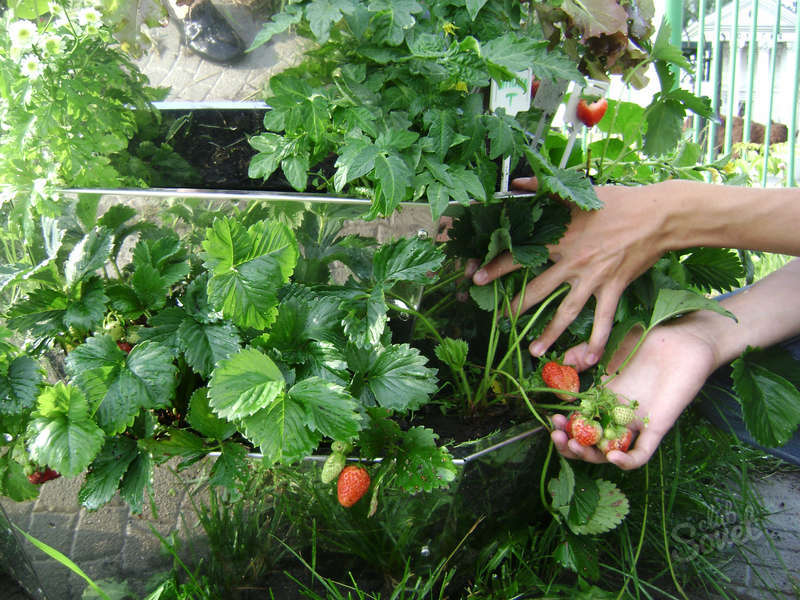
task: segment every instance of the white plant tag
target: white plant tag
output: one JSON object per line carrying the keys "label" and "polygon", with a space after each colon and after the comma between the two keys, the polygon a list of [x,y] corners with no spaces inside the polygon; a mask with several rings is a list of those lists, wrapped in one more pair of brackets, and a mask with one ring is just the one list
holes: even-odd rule
{"label": "white plant tag", "polygon": [[518,81],[514,80],[498,83],[494,78],[491,82],[490,93],[490,109],[493,113],[499,108],[504,108],[507,115],[514,116],[519,112],[529,110],[531,102],[530,94],[532,78],[532,73],[531,69],[526,69],[515,74],[525,82],[525,86],[521,87]]}

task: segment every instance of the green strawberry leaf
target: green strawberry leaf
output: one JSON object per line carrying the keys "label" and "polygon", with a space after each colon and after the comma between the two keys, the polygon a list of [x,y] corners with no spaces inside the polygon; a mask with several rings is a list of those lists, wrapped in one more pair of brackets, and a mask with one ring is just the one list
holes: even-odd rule
{"label": "green strawberry leaf", "polygon": [[554,558],[564,567],[573,571],[581,576],[591,580],[596,580],[599,576],[599,568],[598,561],[599,551],[595,544],[591,543],[587,537],[574,534],[570,531],[566,531],[565,534],[566,539],[560,543],[554,554]]}
{"label": "green strawberry leaf", "polygon": [[86,342],[71,352],[67,359],[67,367],[75,382],[86,395],[95,411],[95,417],[99,425],[109,434],[119,433],[129,426],[142,408],[149,409],[170,406],[176,385],[176,368],[173,362],[173,353],[167,348],[151,341],[142,341],[127,355],[119,349],[113,339],[106,334],[87,338]]}
{"label": "green strawberry leaf", "polygon": [[758,443],[766,447],[774,447],[783,445],[789,440],[800,422],[800,391],[788,380],[766,367],[755,363],[750,358],[750,348],[742,356],[733,363],[733,386],[742,406],[744,420],[748,430]]}
{"label": "green strawberry leaf", "polygon": [[434,349],[435,355],[443,362],[451,368],[457,371],[462,369],[465,365],[468,352],[468,346],[467,342],[461,339],[454,339],[446,336]]}
{"label": "green strawberry leaf", "polygon": [[690,276],[690,283],[704,292],[720,291],[725,292],[739,287],[739,281],[745,277],[745,272],[737,251],[731,249],[715,248],[696,248],[681,263]]}
{"label": "green strawberry leaf", "polygon": [[190,399],[189,407],[186,418],[190,426],[204,437],[212,438],[220,440],[225,440],[231,436],[236,432],[236,427],[234,423],[220,418],[212,411],[209,401],[208,394],[208,388],[200,388],[195,390]]}
{"label": "green strawberry leaf", "polygon": [[92,276],[85,279],[77,286],[80,290],[79,297],[73,299],[68,303],[63,320],[65,326],[73,328],[81,332],[87,332],[99,328],[102,324],[106,309],[107,298],[104,292],[102,279]]}
{"label": "green strawberry leaf", "polygon": [[447,449],[436,445],[437,436],[432,430],[421,427],[414,427],[401,434],[401,445],[397,458],[397,484],[403,489],[413,493],[421,491],[429,492],[437,488],[447,487],[456,477],[458,473],[457,467],[453,464],[451,456]]}
{"label": "green strawberry leaf", "polygon": [[736,321],[735,315],[721,307],[717,301],[708,298],[690,290],[677,290],[663,288],[659,290],[648,327],[648,331],[659,324],[680,315],[699,310],[710,310],[731,318]]}
{"label": "green strawberry leaf", "polygon": [[470,296],[475,302],[480,309],[489,312],[493,312],[498,304],[502,305],[506,291],[503,282],[499,280],[494,280],[492,284],[480,286],[472,285],[469,289]]}
{"label": "green strawberry leaf", "polygon": [[286,384],[283,375],[280,370],[270,358],[255,349],[250,348],[242,350],[219,363],[212,374],[209,386],[209,404],[216,414],[228,420],[243,419],[272,405],[282,394]]}
{"label": "green strawberry leaf", "polygon": [[164,436],[157,439],[150,438],[140,439],[138,443],[139,447],[152,455],[160,461],[173,457],[181,457],[191,461],[207,453],[203,439],[194,433],[183,429],[169,428],[164,431]]}
{"label": "green strawberry leaf", "polygon": [[119,488],[120,496],[128,505],[133,514],[140,514],[144,508],[146,494],[152,493],[153,464],[153,460],[148,453],[138,452],[136,456],[131,462],[120,483]]}
{"label": "green strawberry leaf", "polygon": [[310,377],[297,383],[289,389],[288,395],[292,400],[305,407],[308,417],[308,428],[332,439],[350,439],[356,436],[361,427],[362,417],[358,411],[359,405],[344,387],[317,377]]}
{"label": "green strawberry leaf", "polygon": [[76,387],[59,383],[46,389],[38,398],[37,407],[29,426],[29,451],[33,460],[42,465],[46,465],[67,476],[75,476],[81,473],[95,457],[105,442],[105,435],[89,415],[89,404],[84,394]]}
{"label": "green strawberry leaf", "polygon": [[11,457],[10,453],[6,452],[0,456],[0,495],[5,496],[16,502],[22,502],[36,498],[39,494],[39,487],[31,483],[25,474],[23,466],[17,462]]}
{"label": "green strawberry leaf", "polygon": [[573,533],[580,535],[595,535],[604,533],[617,527],[629,513],[629,505],[627,497],[617,487],[614,483],[601,479],[594,480],[597,493],[597,501],[594,509],[587,520],[580,519],[580,521],[569,518],[568,524]]}
{"label": "green strawberry leaf", "polygon": [[583,210],[596,210],[602,208],[603,204],[597,196],[593,186],[588,178],[576,171],[560,169],[551,166],[552,174],[538,175],[539,192],[551,193],[565,200],[569,200]]}
{"label": "green strawberry leaf", "polygon": [[208,302],[238,326],[263,329],[272,322],[278,301],[277,290],[287,282],[296,264],[299,253],[296,241],[292,232],[286,225],[273,221],[259,221],[248,229],[232,219],[216,219],[203,242],[205,266],[213,273],[208,282]]}
{"label": "green strawberry leaf", "polygon": [[599,501],[599,490],[597,481],[580,471],[574,472],[575,478],[575,488],[569,505],[564,507],[559,507],[562,514],[566,519],[568,525],[574,532],[576,527],[581,527],[586,525],[597,509]]}
{"label": "green strawberry leaf", "polygon": [[6,375],[0,375],[0,414],[7,415],[18,415],[28,410],[34,406],[43,377],[42,371],[36,361],[26,355],[21,355],[12,359],[8,366]]}
{"label": "green strawberry leaf", "polygon": [[681,103],[673,99],[665,98],[652,103],[646,113],[647,124],[643,149],[646,154],[654,157],[661,156],[671,153],[676,147],[682,136],[682,124],[685,114],[685,110]]}
{"label": "green strawberry leaf", "polygon": [[218,362],[236,353],[240,348],[241,342],[237,328],[230,323],[207,324],[201,323],[192,318],[185,318],[178,329],[178,336],[181,348],[188,364],[196,372],[204,377],[208,377]]}
{"label": "green strawberry leaf", "polygon": [[357,357],[348,357],[348,362],[352,364],[352,358],[357,358],[362,384],[356,395],[368,406],[376,404],[387,409],[402,411],[413,410],[425,404],[438,387],[435,370],[425,366],[428,360],[415,349],[406,344],[395,344],[378,351],[372,350],[360,351]]}
{"label": "green strawberry leaf", "polygon": [[236,489],[240,483],[246,481],[249,475],[247,460],[247,449],[240,444],[229,442],[224,442],[221,447],[221,451],[220,455],[214,463],[209,474],[208,485],[213,486],[220,486],[230,490]]}
{"label": "green strawberry leaf", "polygon": [[179,335],[179,331],[182,324],[188,317],[184,309],[177,307],[168,307],[150,317],[148,321],[148,326],[139,329],[139,334],[142,340],[150,340],[170,349],[177,354],[182,347]]}
{"label": "green strawberry leaf", "polygon": [[349,340],[361,348],[369,348],[379,345],[387,323],[387,311],[383,288],[377,285],[369,295],[343,302],[341,306],[347,313],[342,320],[343,329]]}
{"label": "green strawberry leaf", "polygon": [[107,439],[99,454],[90,465],[84,482],[78,493],[78,498],[81,504],[88,510],[95,510],[110,501],[117,489],[130,464],[139,455],[136,442],[132,438],[122,437],[113,437]]}
{"label": "green strawberry leaf", "polygon": [[556,478],[551,478],[547,487],[548,491],[552,497],[552,506],[558,509],[562,507],[568,506],[572,499],[575,488],[575,475],[570,465],[563,457],[559,457],[560,467],[559,476]]}
{"label": "green strawberry leaf", "polygon": [[244,433],[248,440],[260,448],[267,462],[289,464],[302,459],[316,448],[322,436],[309,428],[310,420],[305,406],[286,394],[280,393],[267,408],[260,409],[253,414],[242,419]]}
{"label": "green strawberry leaf", "polygon": [[7,326],[12,329],[25,332],[35,338],[43,338],[54,337],[67,331],[63,321],[69,301],[65,293],[59,290],[54,290],[46,288],[39,288],[29,292],[28,297],[16,303],[9,309]]}
{"label": "green strawberry leaf", "polygon": [[405,281],[425,284],[433,281],[429,274],[438,270],[444,259],[444,254],[430,240],[426,240],[415,237],[409,237],[381,245],[374,255],[373,260],[373,276],[377,282],[383,285],[387,285],[397,281]]}
{"label": "green strawberry leaf", "polygon": [[110,255],[113,242],[113,236],[110,231],[104,228],[95,228],[84,236],[74,247],[70,253],[64,267],[64,273],[67,285],[72,286],[86,276],[103,267]]}

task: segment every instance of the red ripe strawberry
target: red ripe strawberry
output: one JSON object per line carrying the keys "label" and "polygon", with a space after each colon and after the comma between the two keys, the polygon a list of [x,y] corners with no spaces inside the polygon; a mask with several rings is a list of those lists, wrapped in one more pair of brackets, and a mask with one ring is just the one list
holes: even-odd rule
{"label": "red ripe strawberry", "polygon": [[[545,364],[542,369],[542,377],[546,387],[578,393],[580,389],[580,383],[578,373],[573,367],[550,361]],[[571,402],[575,400],[574,396],[568,394],[556,393],[555,395],[560,399],[564,401]]]}
{"label": "red ripe strawberry", "polygon": [[129,343],[125,341],[117,341],[116,343],[119,349],[126,353],[130,353],[130,350],[131,352],[133,346]]}
{"label": "red ripe strawberry", "polygon": [[536,95],[540,86],[541,81],[537,79],[532,79],[531,84],[530,97],[534,99]]}
{"label": "red ripe strawberry", "polygon": [[603,429],[599,422],[592,419],[588,419],[578,412],[574,412],[570,417],[567,426],[567,433],[571,438],[577,440],[582,446],[590,446],[594,445],[600,441],[603,435]]}
{"label": "red ripe strawberry", "polygon": [[576,108],[576,115],[581,122],[587,127],[591,127],[597,124],[603,117],[607,109],[608,103],[605,98],[601,98],[593,102],[589,103],[584,99],[580,99]]}
{"label": "red ripe strawberry", "polygon": [[28,476],[28,480],[35,485],[39,485],[51,480],[57,478],[61,476],[58,472],[47,467],[44,471],[35,471]]}
{"label": "red ripe strawberry", "polygon": [[339,475],[337,485],[337,494],[339,503],[344,507],[349,508],[359,501],[366,493],[370,484],[370,477],[367,471],[363,467],[351,465],[344,467]]}
{"label": "red ripe strawberry", "polygon": [[598,447],[605,455],[612,450],[619,450],[623,452],[627,451],[632,441],[633,433],[631,429],[626,428],[618,432],[618,433],[615,437],[609,438],[604,436],[597,444]]}

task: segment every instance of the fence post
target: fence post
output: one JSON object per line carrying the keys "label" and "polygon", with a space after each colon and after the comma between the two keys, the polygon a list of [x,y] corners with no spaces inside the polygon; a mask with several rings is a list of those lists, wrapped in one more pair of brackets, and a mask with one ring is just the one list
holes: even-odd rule
{"label": "fence post", "polygon": [[764,188],[767,184],[767,171],[769,162],[770,140],[771,128],[774,103],[775,81],[777,69],[777,59],[780,27],[781,9],[782,0],[777,0],[776,5],[776,17],[773,32],[773,45],[770,60],[770,77],[771,87],[769,95],[768,111],[764,134],[764,157],[761,183]]}
{"label": "fence post", "polygon": [[716,132],[717,132],[720,103],[721,67],[721,22],[722,2],[717,0],[715,11],[715,33],[714,33],[711,69],[712,88],[711,103],[713,114],[708,127],[707,148],[707,158],[708,162],[713,162],[716,157]]}
{"label": "fence post", "polygon": [[753,103],[756,62],[758,44],[757,40],[758,36],[758,16],[759,0],[753,0],[751,4],[752,16],[751,28],[748,52],[748,82],[746,103],[743,127],[743,142],[750,142],[750,131],[752,119],[752,107]]}
{"label": "fence post", "polygon": [[[695,73],[695,96],[702,96],[702,83],[705,72],[705,31],[706,9],[706,0],[698,0],[698,26],[699,36],[697,42]],[[693,135],[692,140],[695,144],[699,141],[702,122],[702,118],[695,114],[693,118]]]}
{"label": "fence post", "polygon": [[734,0],[733,19],[731,38],[729,42],[729,75],[728,79],[729,85],[728,109],[726,119],[723,149],[724,154],[730,153],[732,146],[732,136],[735,107],[735,102],[737,94],[736,76],[737,70],[737,63],[739,48],[738,33],[740,0]]}
{"label": "fence post", "polygon": [[787,186],[793,187],[797,184],[796,173],[800,159],[796,154],[798,118],[798,106],[800,91],[800,5],[795,12],[796,16],[795,27],[795,45],[794,75],[792,93],[792,105],[793,107],[788,132],[788,155]]}

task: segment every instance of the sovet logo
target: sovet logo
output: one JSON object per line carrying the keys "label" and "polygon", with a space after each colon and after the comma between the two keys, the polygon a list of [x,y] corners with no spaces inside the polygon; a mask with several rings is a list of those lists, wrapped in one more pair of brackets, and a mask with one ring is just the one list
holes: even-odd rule
{"label": "sovet logo", "polygon": [[761,516],[754,513],[750,506],[746,508],[743,517],[732,510],[732,503],[727,502],[729,509],[696,522],[686,522],[680,523],[673,527],[670,534],[675,546],[672,552],[672,561],[681,562],[693,560],[700,556],[723,550],[732,546],[754,541],[764,536],[763,528],[759,527]]}

